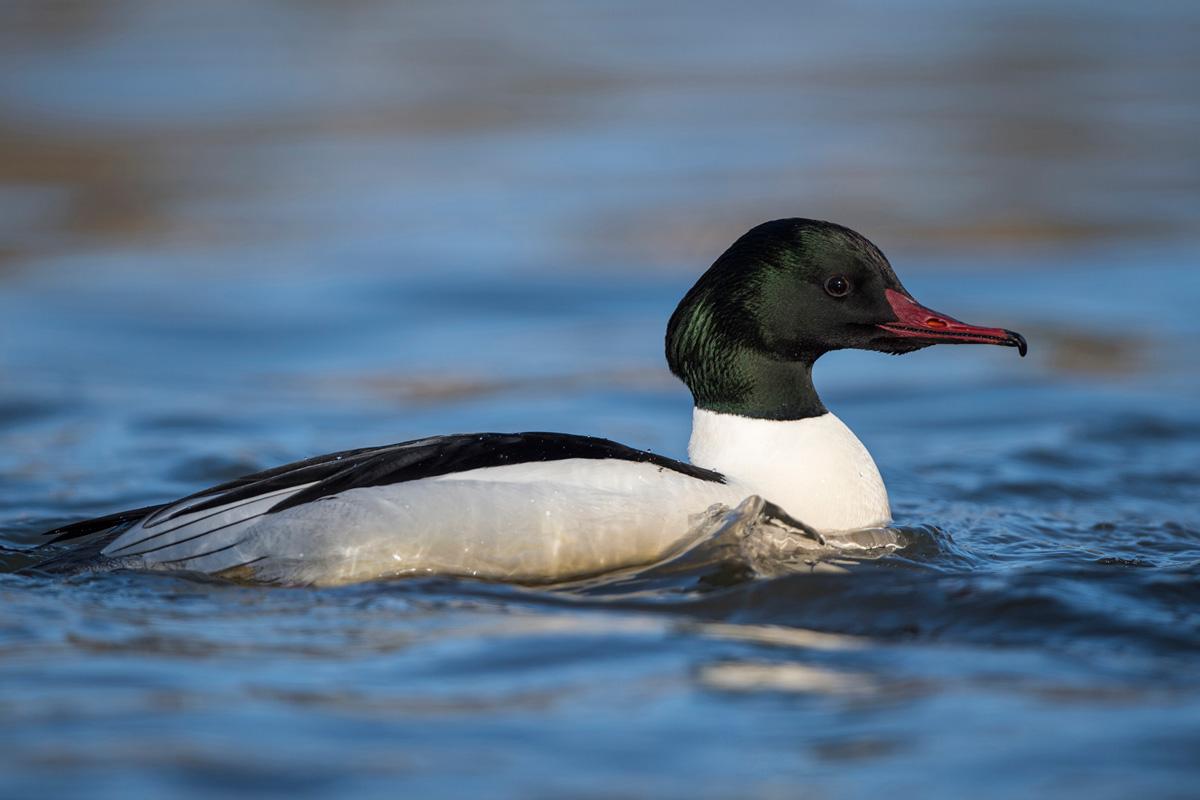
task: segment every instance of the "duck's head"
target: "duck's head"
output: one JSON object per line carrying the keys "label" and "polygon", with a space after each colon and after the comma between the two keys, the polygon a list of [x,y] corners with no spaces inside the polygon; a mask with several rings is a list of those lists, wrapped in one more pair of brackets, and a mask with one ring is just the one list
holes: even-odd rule
{"label": "duck's head", "polygon": [[1022,356],[1027,352],[1024,337],[1012,331],[966,324],[921,306],[907,293],[880,250],[855,231],[830,223],[805,219],[785,219],[760,224],[738,239],[708,270],[682,300],[669,322],[666,340],[667,361],[672,372],[686,382],[699,408],[768,419],[796,419],[825,413],[811,382],[812,363],[827,351],[850,348],[902,354],[940,343],[992,344],[1017,347]]}

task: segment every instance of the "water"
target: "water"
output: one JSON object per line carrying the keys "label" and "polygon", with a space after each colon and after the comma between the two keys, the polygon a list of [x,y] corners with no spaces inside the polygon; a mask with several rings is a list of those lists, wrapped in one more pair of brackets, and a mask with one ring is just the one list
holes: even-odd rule
{"label": "water", "polygon": [[[1188,3],[864,3],[829,8],[770,2],[693,4],[459,3],[4,3],[0,8],[0,553],[0,788],[3,796],[275,796],[702,797],[1192,797],[1200,773],[1200,402],[1200,191],[1194,144],[1200,137],[1200,14]],[[832,354],[816,366],[821,396],[873,451],[907,546],[814,572],[795,564],[754,572],[736,552],[703,553],[661,570],[556,591],[428,578],[320,590],[247,587],[193,576],[129,573],[63,578],[18,574],[42,531],[63,522],[172,498],[231,477],[317,453],[453,431],[549,429],[594,434],[682,457],[690,419],[687,395],[663,367],[660,336],[677,299],[719,251],[753,223],[785,215],[821,216],[855,227],[881,246],[918,300],[966,320],[1018,329],[1031,341],[1028,359],[998,348],[942,347],[895,359],[864,353]]]}

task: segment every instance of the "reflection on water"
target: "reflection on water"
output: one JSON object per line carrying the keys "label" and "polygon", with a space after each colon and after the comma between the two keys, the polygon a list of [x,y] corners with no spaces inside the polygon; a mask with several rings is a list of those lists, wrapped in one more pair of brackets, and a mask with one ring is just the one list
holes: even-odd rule
{"label": "reflection on water", "polygon": [[[6,234],[5,250],[38,253],[60,249],[63,233],[112,241],[204,247],[275,242],[340,244],[383,239],[407,252],[438,236],[442,258],[486,251],[508,258],[586,261],[653,256],[670,261],[711,253],[753,223],[789,208],[835,218],[910,248],[1015,247],[1194,235],[1198,176],[1190,160],[1200,121],[1196,98],[1195,11],[1186,2],[1129,9],[1117,3],[1061,8],[979,2],[918,10],[878,2],[818,13],[801,5],[765,1],[739,6],[549,4],[526,0],[495,8],[464,3],[241,4],[17,2],[0,36],[0,130],[5,208],[20,209],[26,222]],[[465,225],[473,231],[448,254],[443,241]]]}
{"label": "reflection on water", "polygon": [[160,501],[249,472],[318,453],[457,430],[566,430],[598,435],[682,457],[689,420],[686,394],[662,367],[662,327],[679,296],[719,251],[752,224],[781,215],[817,216],[851,225],[881,245],[914,295],[936,309],[1025,333],[1030,359],[946,347],[898,359],[834,353],[816,368],[824,399],[870,446],[894,497],[893,545],[826,559],[759,551],[722,538],[657,569],[549,590],[432,579],[319,590],[263,589],[196,577],[124,573],[66,578],[0,574],[0,761],[12,796],[228,793],[525,797],[1016,796],[1188,796],[1196,783],[1200,709],[1194,663],[1200,644],[1200,459],[1198,321],[1200,10],[1192,3],[791,3],[269,2],[15,0],[0,6],[0,558],[8,569],[27,565],[39,532],[66,521]]}

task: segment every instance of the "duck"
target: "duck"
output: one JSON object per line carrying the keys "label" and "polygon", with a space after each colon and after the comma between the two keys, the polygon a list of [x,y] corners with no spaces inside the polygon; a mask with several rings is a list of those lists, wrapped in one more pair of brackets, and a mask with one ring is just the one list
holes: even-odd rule
{"label": "duck", "polygon": [[652,565],[677,552],[704,513],[758,497],[802,529],[819,535],[887,526],[892,520],[887,490],[872,456],[851,430],[824,406],[812,382],[813,365],[823,354],[847,348],[902,355],[937,344],[990,344],[1028,350],[1025,338],[1011,330],[967,324],[923,306],[905,289],[880,249],[850,228],[819,220],[792,217],[759,224],[737,239],[688,290],[667,323],[665,342],[667,366],[690,390],[694,403],[687,462],[595,437],[549,432],[452,434],[322,455],[254,473],[176,500],[67,524],[47,532],[55,543],[84,539],[37,566],[48,572],[86,572],[122,568],[187,571],[257,583],[325,586],[419,575],[457,576],[525,584],[550,584]]}

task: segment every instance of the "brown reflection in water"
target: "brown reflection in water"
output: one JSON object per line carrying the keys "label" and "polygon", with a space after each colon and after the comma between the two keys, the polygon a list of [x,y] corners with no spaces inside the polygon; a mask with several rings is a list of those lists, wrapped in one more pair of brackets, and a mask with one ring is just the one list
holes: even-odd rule
{"label": "brown reflection in water", "polygon": [[1154,350],[1152,340],[1142,335],[1125,332],[1110,334],[1066,330],[1044,329],[1036,331],[1038,341],[1048,347],[1049,358],[1048,367],[1055,372],[1102,376],[1125,376],[1147,372],[1152,368],[1151,355]]}
{"label": "brown reflection in water", "polygon": [[[1118,220],[1071,220],[1049,213],[1043,216],[1035,215],[1033,210],[995,209],[984,219],[966,220],[944,225],[910,225],[900,234],[907,244],[928,250],[959,251],[972,247],[1009,248],[1024,246],[1049,246],[1101,241],[1108,239],[1133,239],[1181,234],[1185,230],[1177,221],[1134,219]],[[970,264],[964,261],[962,268],[969,268]]]}
{"label": "brown reflection in water", "polygon": [[19,30],[23,37],[38,39],[47,45],[68,46],[79,36],[94,34],[103,30],[107,24],[119,23],[121,3],[89,0],[38,0],[34,2],[11,3],[4,10],[4,24],[14,30]]}
{"label": "brown reflection in water", "polygon": [[[333,399],[349,395],[356,399],[361,395],[377,398],[387,403],[405,406],[437,405],[449,401],[478,398],[503,393],[545,394],[586,390],[598,387],[642,391],[660,391],[674,388],[678,381],[664,369],[631,366],[623,369],[593,370],[578,373],[514,378],[502,378],[481,374],[396,375],[392,374],[320,376],[315,380],[301,382],[300,388],[307,394],[323,390]],[[287,378],[271,376],[269,381],[276,383]]]}
{"label": "brown reflection in water", "polygon": [[[216,69],[229,31],[266,25],[282,13],[288,25],[261,58],[236,64],[288,73],[285,84],[305,86],[303,67],[333,79],[305,91],[298,108],[263,107],[189,126],[122,124],[96,136],[83,111],[59,124],[25,118],[0,100],[0,187],[63,187],[70,200],[40,222],[41,238],[0,239],[0,257],[80,245],[80,238],[179,242],[289,236],[308,229],[310,218],[281,211],[265,229],[230,215],[201,219],[188,204],[321,198],[322,184],[382,177],[402,192],[413,175],[468,196],[485,175],[501,206],[509,193],[551,196],[542,208],[574,203],[582,209],[563,236],[579,262],[705,263],[752,223],[784,215],[818,216],[843,222],[902,249],[1010,248],[1198,234],[1200,223],[1185,212],[1200,189],[1192,148],[1198,134],[1194,86],[1200,79],[1200,57],[1161,35],[1196,27],[1196,15],[1161,12],[1130,17],[981,5],[948,21],[932,16],[918,27],[941,33],[924,47],[818,52],[817,41],[857,41],[862,21],[852,11],[822,13],[796,42],[795,52],[761,59],[749,42],[734,69],[702,59],[703,38],[675,59],[646,57],[661,46],[681,47],[669,27],[642,27],[665,10],[647,10],[618,24],[583,4],[564,3],[541,32],[542,7],[518,1],[506,12],[530,24],[498,26],[482,4],[460,0],[446,9],[417,3],[398,18],[387,3],[309,3],[260,15],[203,17],[213,50],[188,52]],[[6,8],[2,23],[32,53],[64,52],[111,38],[149,7],[136,0],[38,0]],[[595,129],[644,149],[646,162],[672,157],[677,137],[712,135],[712,154],[670,170],[621,162],[618,174],[574,162],[557,165],[555,144],[578,159],[576,138]],[[310,183],[275,163],[276,149],[298,143],[335,143],[351,153]],[[528,164],[514,163],[511,150],[489,147],[489,137],[523,139],[534,153]],[[421,157],[405,164],[377,142],[420,142]],[[780,129],[794,132],[794,149],[773,144],[765,161],[751,156]],[[690,30],[725,33],[720,14],[704,11]],[[153,73],[162,51],[128,53],[134,68]],[[473,134],[469,169],[447,138]],[[362,94],[352,103],[343,102],[342,91]],[[427,24],[437,38],[413,35]]]}
{"label": "brown reflection in water", "polygon": [[0,185],[68,187],[70,199],[63,207],[61,217],[47,221],[66,234],[101,234],[121,236],[136,236],[162,229],[165,224],[157,211],[161,193],[153,187],[152,164],[145,159],[145,152],[119,142],[91,143],[74,138],[26,136],[0,128],[0,151],[5,155],[0,161]]}

